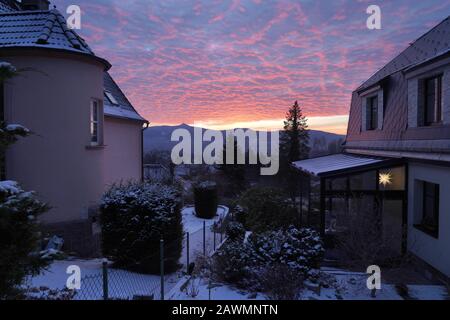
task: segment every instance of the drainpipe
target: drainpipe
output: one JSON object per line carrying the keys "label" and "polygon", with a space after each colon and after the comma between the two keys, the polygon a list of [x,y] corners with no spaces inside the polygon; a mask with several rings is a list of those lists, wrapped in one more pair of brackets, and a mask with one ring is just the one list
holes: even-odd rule
{"label": "drainpipe", "polygon": [[149,121],[145,121],[144,125],[141,131],[141,182],[144,182],[144,155],[145,157],[144,150],[144,134],[145,130],[149,128],[150,123]]}

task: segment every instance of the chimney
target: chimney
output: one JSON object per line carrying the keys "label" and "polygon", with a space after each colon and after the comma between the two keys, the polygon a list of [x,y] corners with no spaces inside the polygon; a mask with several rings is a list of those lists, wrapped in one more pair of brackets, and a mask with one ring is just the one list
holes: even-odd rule
{"label": "chimney", "polygon": [[49,4],[50,4],[49,0],[22,0],[21,3],[23,10],[49,10]]}

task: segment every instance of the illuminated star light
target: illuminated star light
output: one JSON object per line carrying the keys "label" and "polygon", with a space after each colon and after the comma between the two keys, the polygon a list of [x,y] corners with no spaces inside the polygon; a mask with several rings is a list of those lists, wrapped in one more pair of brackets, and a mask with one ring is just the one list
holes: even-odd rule
{"label": "illuminated star light", "polygon": [[379,183],[383,185],[384,186],[388,185],[392,183],[392,177],[390,173],[381,173],[379,176]]}

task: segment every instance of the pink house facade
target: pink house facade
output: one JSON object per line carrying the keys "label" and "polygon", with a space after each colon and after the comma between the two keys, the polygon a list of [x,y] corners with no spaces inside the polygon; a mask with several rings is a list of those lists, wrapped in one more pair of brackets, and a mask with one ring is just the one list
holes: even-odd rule
{"label": "pink house facade", "polygon": [[44,0],[27,1],[31,6],[20,7],[13,1],[1,0],[0,8],[0,60],[10,63],[21,71],[20,75],[6,82],[2,88],[3,98],[1,102],[2,119],[9,124],[22,124],[34,133],[29,137],[22,139],[10,148],[6,155],[3,179],[18,181],[25,189],[34,191],[53,208],[40,218],[50,233],[62,236],[66,242],[66,249],[76,251],[83,255],[93,255],[97,249],[92,245],[98,242],[98,229],[97,208],[102,194],[111,184],[142,179],[143,126],[148,122],[138,114],[108,72],[111,67],[108,61],[95,55],[84,40],[66,26],[64,17],[56,10],[48,10],[48,2]]}

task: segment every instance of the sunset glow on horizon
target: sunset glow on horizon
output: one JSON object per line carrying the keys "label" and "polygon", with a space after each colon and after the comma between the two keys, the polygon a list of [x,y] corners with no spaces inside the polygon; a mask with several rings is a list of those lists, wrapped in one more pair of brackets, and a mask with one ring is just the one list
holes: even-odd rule
{"label": "sunset glow on horizon", "polygon": [[[206,128],[229,129],[236,127],[258,129],[282,129],[286,111],[298,99],[311,129],[345,134],[352,91],[416,39],[450,14],[450,3],[437,0],[418,2],[401,0],[378,3],[382,16],[382,30],[369,30],[366,25],[367,7],[376,2],[363,0],[311,1],[288,0],[274,1],[252,0],[207,1],[89,0],[78,0],[82,13],[82,29],[77,32],[85,38],[95,53],[111,62],[113,66],[110,72],[139,113],[155,125],[200,124]],[[63,12],[72,0],[54,0],[53,4]]]}

